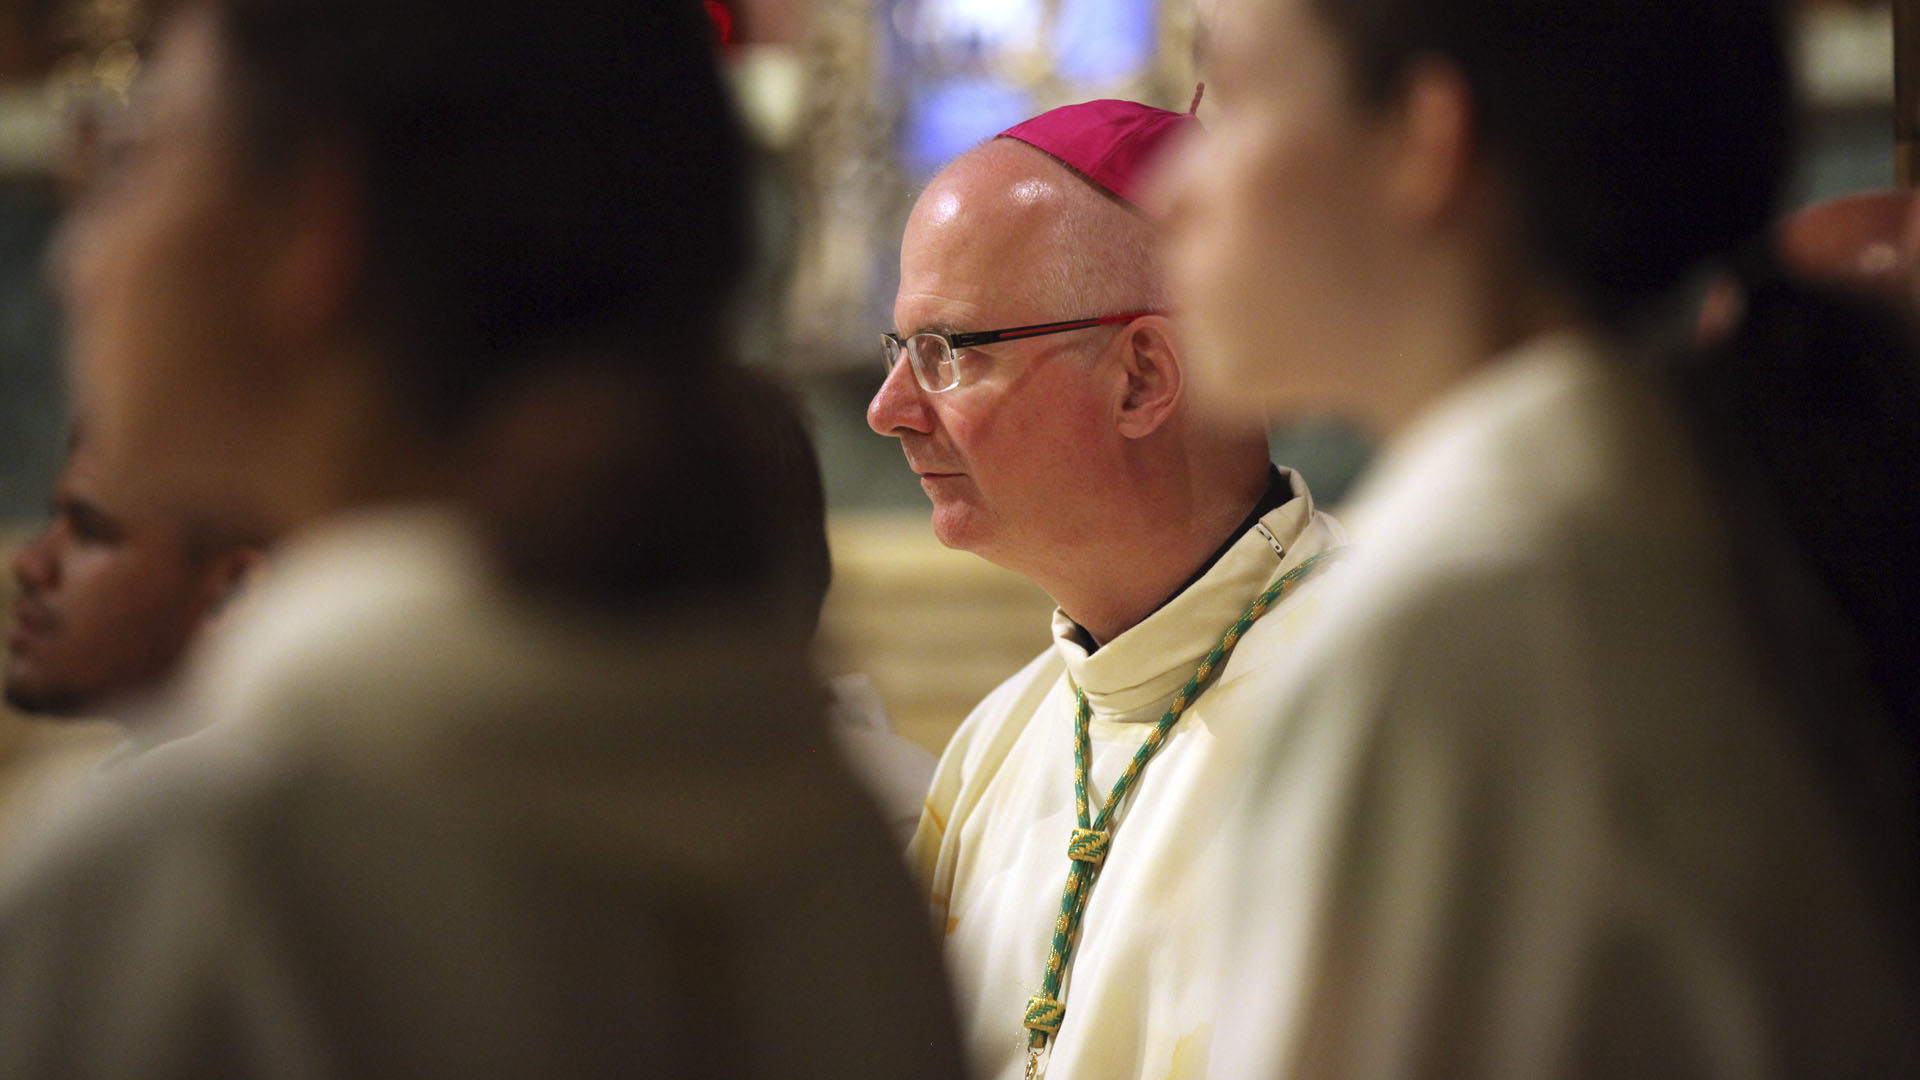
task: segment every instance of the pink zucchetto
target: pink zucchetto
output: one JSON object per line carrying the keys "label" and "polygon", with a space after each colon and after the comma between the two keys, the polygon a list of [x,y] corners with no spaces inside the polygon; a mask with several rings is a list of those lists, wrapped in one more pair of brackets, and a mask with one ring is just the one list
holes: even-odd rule
{"label": "pink zucchetto", "polygon": [[[1192,110],[1181,114],[1131,101],[1104,99],[1056,108],[1005,130],[999,136],[1023,141],[1054,157],[1120,199],[1140,208],[1140,186],[1153,164],[1175,135],[1202,129]],[[1193,102],[1197,107],[1200,95],[1197,91]]]}

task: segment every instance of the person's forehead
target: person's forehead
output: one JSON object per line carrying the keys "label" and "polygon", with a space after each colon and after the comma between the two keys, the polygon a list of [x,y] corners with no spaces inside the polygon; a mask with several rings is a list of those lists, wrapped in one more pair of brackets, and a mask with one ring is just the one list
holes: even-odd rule
{"label": "person's forehead", "polygon": [[1051,298],[1040,294],[1045,269],[1055,258],[1062,216],[1070,211],[1072,177],[1042,153],[1009,140],[997,140],[968,154],[937,176],[917,202],[902,240],[901,283],[895,307],[902,331],[936,328],[977,330],[992,328],[972,324],[980,318],[1027,318],[1042,322],[1050,310]]}
{"label": "person's forehead", "polygon": [[1085,185],[1056,160],[1038,149],[1014,139],[997,138],[967,152],[943,169],[929,184],[913,212],[924,228],[946,225],[963,218],[977,227],[1016,228],[1051,219],[1066,210],[1077,185]]}
{"label": "person's forehead", "polygon": [[127,529],[171,534],[182,530],[173,515],[153,501],[136,470],[109,460],[88,441],[82,440],[73,448],[56,482],[55,498],[64,502],[82,503]]}

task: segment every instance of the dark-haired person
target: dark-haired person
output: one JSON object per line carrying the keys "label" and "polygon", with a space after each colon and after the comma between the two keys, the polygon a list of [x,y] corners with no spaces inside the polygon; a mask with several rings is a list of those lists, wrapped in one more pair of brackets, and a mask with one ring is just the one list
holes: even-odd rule
{"label": "dark-haired person", "polygon": [[[1220,905],[1224,946],[1212,1073],[1232,1077],[1913,1076],[1916,1013],[1910,724],[1920,690],[1914,550],[1920,550],[1920,406],[1913,355],[1892,321],[1790,280],[1758,257],[1792,143],[1782,13],[1766,0],[1231,0],[1213,34],[1220,116],[1175,176],[1176,290],[1216,401],[1343,415],[1368,427],[1383,447],[1347,513],[1356,551],[1326,595],[1316,630],[1268,688],[1274,722],[1242,745],[1261,781],[1221,848],[1234,873]],[[1710,354],[1692,351],[1696,289],[1718,265],[1742,275],[1744,318]]]}
{"label": "dark-haired person", "polygon": [[141,465],[156,500],[283,535],[273,574],[208,642],[184,677],[181,705],[209,727],[152,753],[78,803],[0,881],[0,1076],[147,1077],[944,1077],[959,1071],[936,951],[883,825],[828,752],[801,651],[768,630],[764,551],[734,479],[753,465],[730,448],[718,379],[722,317],[745,253],[739,138],[697,3],[612,0],[187,0],[167,6],[113,175],[72,223],[57,266],[90,445]]}
{"label": "dark-haired person", "polygon": [[[824,484],[805,406],[793,389],[772,373],[741,365],[727,373],[730,422],[735,448],[754,463],[745,496],[762,509],[763,528],[758,533],[772,549],[768,582],[779,616],[805,648],[814,641],[833,573]],[[856,673],[831,678],[824,687],[829,730],[839,751],[866,787],[903,851],[916,831],[937,758],[929,751],[894,732],[882,698],[867,676]]]}

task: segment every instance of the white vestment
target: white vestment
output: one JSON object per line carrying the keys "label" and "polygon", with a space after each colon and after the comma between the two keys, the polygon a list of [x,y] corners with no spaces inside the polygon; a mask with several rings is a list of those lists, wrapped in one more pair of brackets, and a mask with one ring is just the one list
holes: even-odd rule
{"label": "white vestment", "polygon": [[835,744],[855,776],[862,781],[891,832],[896,833],[903,851],[915,834],[938,757],[933,753],[893,731],[885,704],[870,678],[854,672],[828,679],[826,712],[829,729]]}
{"label": "white vestment", "polygon": [[[1895,884],[1913,851],[1895,843],[1871,776],[1821,766],[1816,744],[1873,746],[1848,693],[1822,688],[1813,649],[1796,629],[1762,635],[1753,629],[1751,583],[1735,571],[1731,530],[1657,381],[1571,335],[1540,340],[1482,370],[1427,411],[1384,450],[1347,513],[1354,549],[1323,596],[1313,634],[1259,688],[1269,722],[1237,728],[1258,777],[1252,798],[1223,838],[1231,887],[1224,897],[1214,1075],[1222,1078],[1916,1076],[1912,931]],[[1784,703],[1811,691],[1828,706],[1818,738]]]}
{"label": "white vestment", "polygon": [[937,952],[893,843],[830,749],[798,651],[751,638],[726,611],[679,610],[621,618],[521,599],[494,585],[479,549],[452,517],[425,510],[369,515],[293,543],[270,578],[205,642],[182,687],[182,706],[210,725],[95,784],[0,882],[0,1076],[113,1077],[914,1077],[960,1073]]}
{"label": "white vestment", "polygon": [[[1025,1005],[1040,988],[1069,865],[1067,846],[1075,817],[1073,681],[1092,704],[1090,798],[1093,815],[1151,728],[1222,635],[1271,582],[1345,539],[1339,524],[1315,510],[1302,480],[1287,472],[1294,498],[1263,516],[1202,577],[1153,614],[1089,655],[1078,627],[1056,610],[1053,647],[991,693],[963,723],[940,762],[910,857],[945,936],[967,1046],[977,1076],[1019,1078],[1026,1059]],[[1325,565],[1306,577],[1248,631],[1214,681],[1185,712],[1118,811],[1111,849],[1091,893],[1064,990],[1065,1019],[1049,1050],[1046,1074],[1058,1078],[1183,1077],[1206,1062],[1213,1027],[1213,973],[1199,945],[1207,929],[1193,914],[1210,900],[1195,873],[1244,764],[1220,754],[1222,732],[1265,717],[1257,694],[1265,672],[1312,629],[1322,585],[1339,570]]]}

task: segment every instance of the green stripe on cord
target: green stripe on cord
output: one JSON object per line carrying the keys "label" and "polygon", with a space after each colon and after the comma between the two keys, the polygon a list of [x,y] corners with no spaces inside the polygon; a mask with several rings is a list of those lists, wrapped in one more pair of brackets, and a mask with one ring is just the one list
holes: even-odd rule
{"label": "green stripe on cord", "polygon": [[1065,1004],[1058,998],[1090,892],[1112,838],[1116,809],[1205,683],[1218,671],[1250,626],[1280,600],[1291,587],[1346,548],[1316,554],[1279,578],[1254,600],[1214,646],[1150,732],[1112,788],[1097,818],[1090,822],[1087,786],[1089,769],[1091,708],[1082,690],[1073,686],[1077,707],[1075,722],[1075,798],[1078,826],[1070,837],[1068,853],[1071,860],[1041,993],[1030,998],[1023,1024],[1030,1032],[1029,1076],[1034,1075],[1039,1053],[1064,1020]]}

